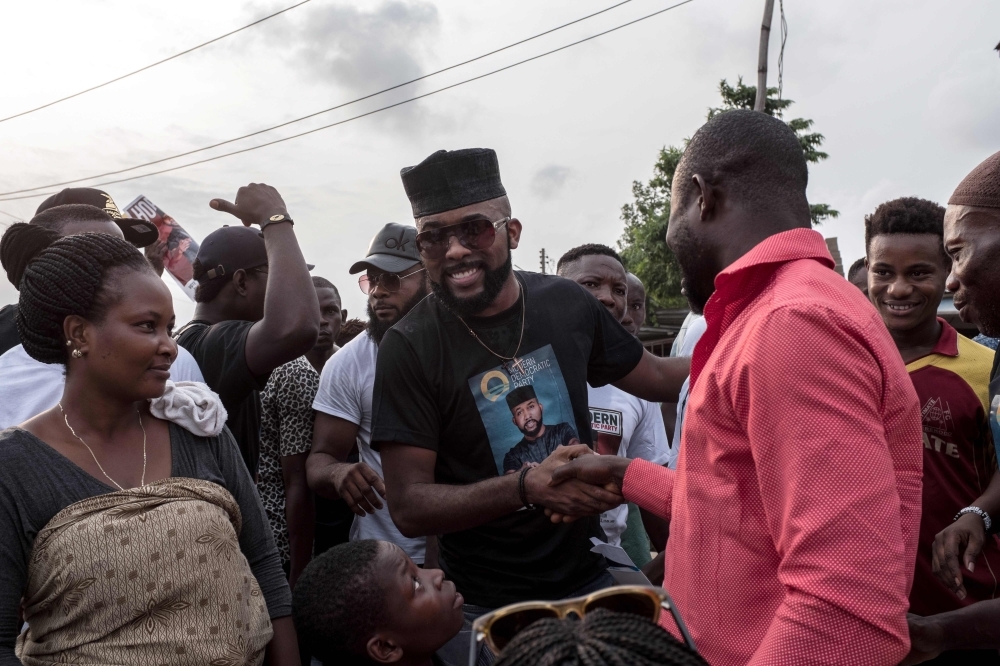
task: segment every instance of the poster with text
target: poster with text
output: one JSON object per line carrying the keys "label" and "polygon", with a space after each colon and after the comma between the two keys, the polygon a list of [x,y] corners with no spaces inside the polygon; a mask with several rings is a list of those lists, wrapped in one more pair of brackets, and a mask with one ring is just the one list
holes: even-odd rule
{"label": "poster with text", "polygon": [[514,474],[527,465],[537,465],[559,446],[580,443],[567,388],[552,346],[548,345],[518,357],[518,363],[508,362],[471,378],[468,383],[485,426],[499,474]]}
{"label": "poster with text", "polygon": [[159,231],[159,242],[162,246],[163,267],[170,275],[193,301],[197,285],[193,278],[193,265],[198,253],[199,245],[181,225],[152,202],[145,195],[141,195],[125,207],[125,214],[130,217],[145,220],[154,223]]}

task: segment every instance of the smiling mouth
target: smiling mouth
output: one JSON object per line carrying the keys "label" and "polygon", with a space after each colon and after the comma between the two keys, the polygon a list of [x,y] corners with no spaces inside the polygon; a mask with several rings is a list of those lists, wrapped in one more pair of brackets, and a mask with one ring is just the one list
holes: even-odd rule
{"label": "smiling mouth", "polygon": [[445,270],[445,273],[448,280],[453,284],[457,286],[468,286],[474,283],[483,270],[481,266],[464,266],[452,271]]}
{"label": "smiling mouth", "polygon": [[897,313],[903,314],[911,311],[917,308],[917,304],[896,304],[884,303],[885,307],[891,311]]}

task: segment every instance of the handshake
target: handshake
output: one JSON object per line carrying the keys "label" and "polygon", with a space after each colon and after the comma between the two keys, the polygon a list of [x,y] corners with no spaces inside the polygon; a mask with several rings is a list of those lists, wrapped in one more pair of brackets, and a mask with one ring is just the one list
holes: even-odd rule
{"label": "handshake", "polygon": [[546,514],[553,523],[570,522],[584,516],[598,515],[625,502],[622,492],[623,481],[630,459],[609,455],[597,455],[588,447],[579,443],[567,446],[560,446],[541,463],[532,465],[524,475],[524,491],[529,504],[544,507]]}

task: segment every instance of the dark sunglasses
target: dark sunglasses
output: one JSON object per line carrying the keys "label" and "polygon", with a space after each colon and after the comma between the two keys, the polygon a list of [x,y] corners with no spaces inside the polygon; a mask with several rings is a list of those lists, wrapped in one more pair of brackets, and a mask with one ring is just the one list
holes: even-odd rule
{"label": "dark sunglasses", "polygon": [[424,270],[426,270],[422,267],[404,275],[400,275],[396,273],[382,273],[372,278],[367,273],[360,276],[358,280],[359,286],[362,292],[366,295],[370,295],[377,287],[381,285],[383,289],[389,293],[397,293],[401,287],[401,280]]}
{"label": "dark sunglasses", "polygon": [[640,586],[614,586],[585,596],[559,601],[547,602],[543,601],[519,603],[504,607],[476,619],[472,626],[472,638],[469,657],[469,666],[475,666],[481,645],[484,641],[496,656],[507,646],[516,635],[538,620],[550,618],[562,619],[572,614],[580,618],[597,609],[640,615],[658,624],[662,610],[668,610],[689,648],[695,650],[694,642],[665,589]]}
{"label": "dark sunglasses", "polygon": [[416,246],[419,252],[427,258],[436,260],[441,258],[447,253],[450,242],[450,237],[454,236],[463,247],[472,250],[482,250],[491,246],[500,227],[507,223],[512,218],[506,217],[496,222],[485,219],[478,219],[467,221],[452,225],[425,230],[416,235]]}

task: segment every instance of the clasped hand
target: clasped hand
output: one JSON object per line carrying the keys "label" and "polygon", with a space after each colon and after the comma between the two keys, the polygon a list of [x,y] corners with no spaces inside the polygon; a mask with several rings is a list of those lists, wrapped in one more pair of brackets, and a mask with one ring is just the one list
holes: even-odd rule
{"label": "clasped hand", "polygon": [[621,479],[624,475],[624,470],[618,475],[619,468],[627,467],[629,460],[615,456],[597,456],[587,445],[560,446],[540,464],[530,469],[524,479],[526,495],[529,503],[544,507],[546,514],[554,523],[569,522],[584,516],[598,515],[625,502],[621,493]]}

